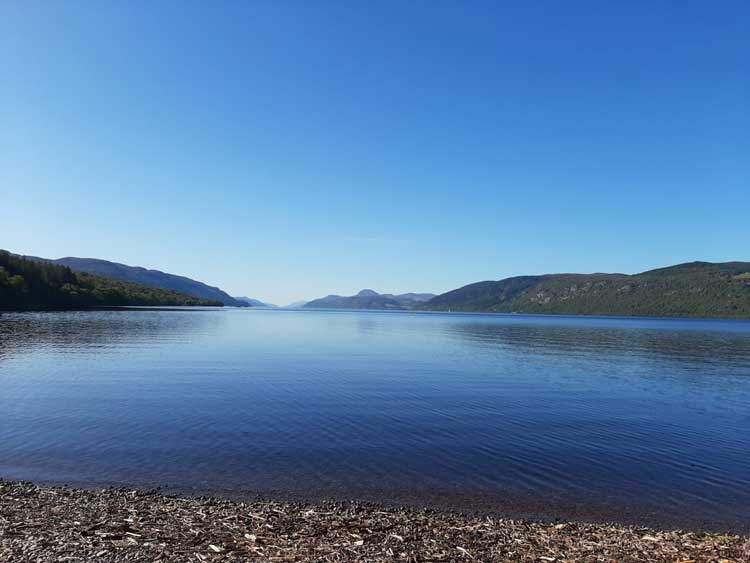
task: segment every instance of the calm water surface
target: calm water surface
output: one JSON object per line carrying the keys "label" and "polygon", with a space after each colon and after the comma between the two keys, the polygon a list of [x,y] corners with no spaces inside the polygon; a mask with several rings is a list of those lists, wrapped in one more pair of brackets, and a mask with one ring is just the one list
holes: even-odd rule
{"label": "calm water surface", "polygon": [[750,326],[749,322],[354,312],[228,310],[5,313],[0,316],[0,477],[81,484],[161,485],[198,491],[271,492],[398,499],[423,496],[457,504],[483,503],[490,507],[545,507],[553,514],[580,511],[623,519],[636,514],[679,523],[707,522],[735,528],[750,524]]}

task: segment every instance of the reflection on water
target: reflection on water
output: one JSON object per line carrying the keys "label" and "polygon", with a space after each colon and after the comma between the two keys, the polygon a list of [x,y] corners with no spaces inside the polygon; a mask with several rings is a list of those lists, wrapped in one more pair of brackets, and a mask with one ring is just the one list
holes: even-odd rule
{"label": "reflection on water", "polygon": [[317,491],[322,494],[414,491],[499,498],[542,498],[548,505],[585,504],[653,512],[657,515],[692,514],[724,526],[750,520],[750,322],[310,311],[140,311],[3,313],[0,328],[0,476],[82,483],[158,484],[202,490]]}
{"label": "reflection on water", "polygon": [[[560,326],[534,325],[501,325],[490,323],[462,323],[453,327],[451,332],[464,334],[472,343],[495,348],[499,345],[520,350],[548,353],[554,355],[562,353],[570,354],[607,353],[609,358],[630,356],[634,354],[658,356],[693,364],[700,362],[725,366],[727,362],[736,363],[737,367],[747,368],[750,355],[750,342],[747,332],[739,330],[743,324],[731,321],[722,327],[736,330],[716,331],[697,330],[690,324],[695,323],[702,328],[718,321],[639,321],[646,325],[641,328],[628,326],[633,320],[605,319],[611,323],[591,326],[564,325]],[[670,323],[686,323],[687,327],[669,327]],[[524,318],[534,321],[539,318]],[[647,323],[655,323],[652,328]]]}

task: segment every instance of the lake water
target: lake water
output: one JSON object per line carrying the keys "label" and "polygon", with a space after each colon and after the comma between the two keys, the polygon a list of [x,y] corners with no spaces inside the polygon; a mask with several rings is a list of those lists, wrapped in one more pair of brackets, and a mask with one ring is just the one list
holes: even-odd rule
{"label": "lake water", "polygon": [[587,517],[746,529],[750,520],[750,322],[412,313],[243,310],[140,310],[1,314],[0,319],[0,477],[87,485],[122,484],[241,496],[256,493],[314,498],[333,496],[499,510],[532,515]]}

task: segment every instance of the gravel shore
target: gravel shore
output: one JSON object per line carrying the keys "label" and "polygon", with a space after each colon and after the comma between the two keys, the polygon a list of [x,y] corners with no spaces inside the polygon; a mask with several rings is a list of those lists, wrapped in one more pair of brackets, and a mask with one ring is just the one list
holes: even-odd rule
{"label": "gravel shore", "polygon": [[25,563],[58,562],[151,562],[275,561],[376,562],[478,561],[485,562],[676,562],[750,563],[750,538],[742,536],[659,530],[604,524],[588,524],[567,522],[545,523],[470,516],[441,511],[393,508],[357,503],[324,503],[313,505],[270,502],[238,502],[208,498],[175,498],[153,493],[119,489],[95,491],[37,486],[31,483],[0,480],[0,561]]}

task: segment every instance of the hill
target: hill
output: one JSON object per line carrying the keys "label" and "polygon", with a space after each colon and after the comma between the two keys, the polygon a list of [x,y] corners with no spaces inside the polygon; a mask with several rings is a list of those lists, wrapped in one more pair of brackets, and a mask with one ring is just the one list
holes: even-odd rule
{"label": "hill", "polygon": [[131,282],[151,287],[175,291],[197,298],[220,302],[225,305],[243,307],[250,305],[232,297],[220,289],[186,277],[149,269],[99,259],[68,257],[57,259],[50,259],[28,256],[26,258],[33,261],[51,263],[67,267],[74,271]]}
{"label": "hill", "polygon": [[273,304],[262,302],[262,301],[244,296],[235,296],[234,299],[241,302],[245,303],[251,307],[266,308],[278,308],[278,306]]}
{"label": "hill", "polygon": [[398,295],[390,294],[380,294],[370,289],[364,289],[354,296],[329,295],[323,298],[313,300],[303,305],[303,308],[361,309],[384,310],[398,310],[411,309],[435,296],[427,293],[410,293]]}
{"label": "hill", "polygon": [[149,305],[153,306],[204,305],[222,306],[220,301],[198,298],[174,291],[144,286],[140,284],[74,271],[69,267],[51,263],[29,260],[0,249],[0,307],[12,308],[45,306],[53,307],[102,306],[138,306]]}
{"label": "hill", "polygon": [[750,262],[731,262],[725,263],[691,262],[632,275],[622,274],[555,274],[513,277],[497,281],[485,281],[471,284],[435,297],[418,307],[427,310],[477,311],[517,313],[685,317],[750,318]]}

